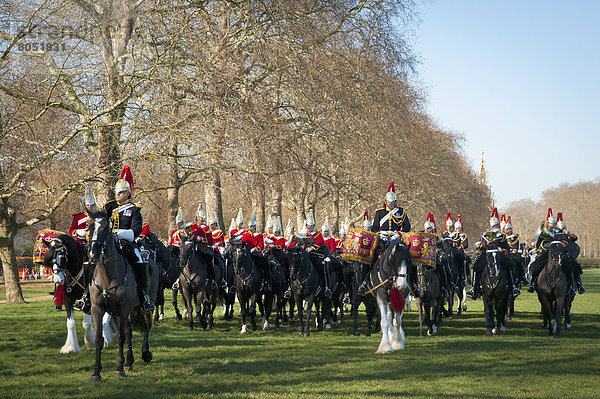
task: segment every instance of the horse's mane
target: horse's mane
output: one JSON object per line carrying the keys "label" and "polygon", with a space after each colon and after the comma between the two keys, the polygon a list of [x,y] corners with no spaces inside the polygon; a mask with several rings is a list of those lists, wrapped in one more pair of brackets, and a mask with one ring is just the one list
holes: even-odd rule
{"label": "horse's mane", "polygon": [[[68,263],[67,268],[73,271],[81,265],[83,260],[83,251],[81,246],[74,238],[69,235],[65,234],[60,234],[55,238],[60,239],[67,251],[68,255]],[[48,249],[44,257],[43,264],[48,267],[52,267],[52,261],[54,257],[55,253],[54,247],[48,245]]]}

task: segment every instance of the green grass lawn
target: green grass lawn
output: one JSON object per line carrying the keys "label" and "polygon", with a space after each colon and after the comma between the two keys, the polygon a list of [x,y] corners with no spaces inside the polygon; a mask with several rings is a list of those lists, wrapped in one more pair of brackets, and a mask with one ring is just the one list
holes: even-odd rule
{"label": "green grass lawn", "polygon": [[[47,293],[54,291],[54,284],[44,279],[39,280],[34,280],[22,281],[21,285],[24,298],[43,296],[48,296],[48,299],[52,299],[52,296]],[[6,299],[5,283],[0,283],[0,300]]]}
{"label": "green grass lawn", "polygon": [[[115,376],[117,350],[115,346],[103,351],[103,381],[97,385],[88,383],[94,363],[94,350],[84,349],[78,354],[60,355],[59,350],[66,338],[65,312],[55,312],[51,300],[19,305],[0,305],[0,397],[102,397],[111,398],[274,397],[278,398],[349,397],[496,398],[598,398],[600,394],[600,269],[591,269],[584,272],[584,283],[589,292],[576,297],[573,307],[573,329],[560,339],[549,338],[547,330],[542,328],[537,296],[525,293],[517,299],[517,316],[507,324],[507,333],[500,337],[485,337],[482,300],[470,301],[467,313],[443,324],[437,337],[418,337],[418,317],[415,311],[405,313],[406,350],[386,355],[375,354],[381,335],[354,337],[349,316],[332,332],[315,332],[307,339],[297,336],[297,327],[284,326],[278,331],[256,332],[240,336],[238,310],[234,322],[218,321],[213,331],[198,330],[188,331],[186,322],[176,322],[170,305],[164,322],[153,327],[150,338],[154,361],[145,365],[140,358],[141,334],[134,332],[134,370],[123,379]],[[77,316],[80,345],[84,346],[80,312]]]}

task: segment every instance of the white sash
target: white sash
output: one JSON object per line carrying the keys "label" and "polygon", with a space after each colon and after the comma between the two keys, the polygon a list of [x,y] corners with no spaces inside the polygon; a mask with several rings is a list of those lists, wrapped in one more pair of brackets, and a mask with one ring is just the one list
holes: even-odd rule
{"label": "white sash", "polygon": [[124,204],[120,206],[113,211],[113,213],[115,212],[119,213],[125,210],[135,206],[136,205],[130,202],[125,204]]}
{"label": "white sash", "polygon": [[395,208],[391,210],[388,214],[381,219],[379,223],[379,227],[381,227],[385,222],[389,220],[389,219],[398,209],[396,206]]}
{"label": "white sash", "polygon": [[78,221],[78,225],[84,224],[85,223],[91,220],[91,219],[89,216],[85,216],[87,217],[81,219]]}

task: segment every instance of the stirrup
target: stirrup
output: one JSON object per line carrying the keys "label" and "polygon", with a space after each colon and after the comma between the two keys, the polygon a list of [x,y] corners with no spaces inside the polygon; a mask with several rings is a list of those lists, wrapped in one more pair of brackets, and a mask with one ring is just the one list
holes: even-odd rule
{"label": "stirrup", "polygon": [[516,297],[520,295],[521,293],[519,288],[515,286],[514,288],[513,286],[513,291],[512,293],[514,297]]}
{"label": "stirrup", "polygon": [[466,281],[463,279],[461,279],[459,283],[459,284],[461,288],[466,287]]}
{"label": "stirrup", "polygon": [[227,282],[223,279],[221,279],[221,288],[227,288]]}
{"label": "stirrup", "polygon": [[569,295],[574,297],[577,293],[575,289],[576,288],[571,287],[569,290]]}
{"label": "stirrup", "polygon": [[172,290],[178,290],[179,288],[179,280],[177,280],[172,286]]}
{"label": "stirrup", "polygon": [[292,295],[291,290],[290,291],[289,289],[285,291],[283,297],[286,299],[291,299]]}
{"label": "stirrup", "polygon": [[527,291],[530,293],[534,293],[535,291],[534,285],[532,284],[529,286]]}
{"label": "stirrup", "polygon": [[448,290],[444,287],[442,287],[442,293],[443,297],[449,298],[449,294]]}
{"label": "stirrup", "polygon": [[142,310],[147,313],[154,311],[155,307],[154,303],[148,298],[145,298],[142,304]]}
{"label": "stirrup", "polygon": [[583,294],[587,291],[586,290],[583,286],[584,285],[579,285],[578,288],[578,292],[579,294]]}
{"label": "stirrup", "polygon": [[458,291],[458,286],[456,284],[452,283],[451,284],[450,288],[452,292]]}
{"label": "stirrup", "polygon": [[416,287],[413,288],[413,293],[416,299],[417,298],[421,298],[422,296],[422,292],[421,294],[420,290]]}
{"label": "stirrup", "polygon": [[211,284],[211,289],[216,290],[218,290],[219,287],[216,281],[213,280]]}
{"label": "stirrup", "polygon": [[466,295],[469,297],[474,300],[478,298],[479,296],[477,292],[475,292],[475,289],[472,289],[468,291],[467,290]]}

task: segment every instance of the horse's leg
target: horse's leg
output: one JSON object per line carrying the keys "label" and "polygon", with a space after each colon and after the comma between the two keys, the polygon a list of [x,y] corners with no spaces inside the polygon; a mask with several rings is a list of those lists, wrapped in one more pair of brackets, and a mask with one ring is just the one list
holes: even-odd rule
{"label": "horse's leg", "polygon": [[238,301],[240,304],[240,311],[242,323],[242,328],[241,326],[240,334],[244,334],[247,332],[246,319],[248,311],[248,300],[245,296],[241,291],[242,290],[237,290]]}
{"label": "horse's leg", "polygon": [[416,299],[419,316],[419,336],[423,336],[423,328],[424,316],[423,301],[420,297]]}
{"label": "horse's leg", "polygon": [[132,348],[132,324],[130,318],[126,317],[124,321],[126,330],[126,339],[127,351],[124,369],[125,372],[129,372],[132,371],[133,364],[134,362],[134,358]]}
{"label": "horse's leg", "polygon": [[[263,331],[267,331],[269,327],[269,320],[272,310],[274,295],[273,293],[269,293],[265,295],[264,310],[264,314],[262,320],[262,329]],[[263,312],[262,310],[261,313]]]}
{"label": "horse's leg", "polygon": [[368,337],[370,337],[373,330],[374,323],[373,322],[373,318],[374,312],[375,310],[370,301],[372,299],[364,300],[366,313],[367,323],[367,331],[365,335]]}
{"label": "horse's leg", "polygon": [[450,291],[448,298],[448,320],[452,320],[453,318],[453,313],[454,301],[455,291]]}
{"label": "horse's leg", "polygon": [[[84,313],[82,324],[85,332],[84,337],[84,342],[87,349],[93,349],[95,345],[95,332],[93,326],[91,315]],[[106,331],[105,333],[105,348],[109,345],[107,344]],[[111,343],[112,343],[112,336],[111,339]],[[66,306],[67,310],[69,308]]]}
{"label": "horse's leg", "polygon": [[310,328],[309,330],[312,308],[314,299],[315,299],[313,294],[305,299],[305,308],[304,310],[306,321],[304,336],[307,337],[310,335]]}
{"label": "horse's leg", "polygon": [[393,322],[393,331],[391,343],[392,349],[395,350],[405,349],[405,336],[404,332],[402,328],[402,319],[403,313],[398,313],[392,312]]}
{"label": "horse's leg", "polygon": [[353,326],[354,330],[353,335],[356,336],[360,336],[360,334],[358,328],[358,311],[359,303],[358,295],[353,294],[351,304],[351,314],[353,321]]}
{"label": "horse's leg", "polygon": [[485,295],[482,296],[484,307],[485,322],[486,330],[486,336],[490,336],[494,333],[492,333],[492,329],[494,325],[493,316],[493,310],[492,306],[493,306],[492,302],[489,296]]}
{"label": "horse's leg", "polygon": [[555,318],[554,337],[556,338],[560,338],[562,325],[562,312],[565,302],[565,294],[564,291],[562,295],[558,294],[557,295],[555,311]]}
{"label": "horse's leg", "polygon": [[172,304],[175,310],[176,314],[176,320],[182,320],[182,316],[178,308],[177,296],[178,290],[179,289],[172,289]]}
{"label": "horse's leg", "polygon": [[263,304],[262,303],[262,298],[260,294],[258,294],[254,293],[251,297],[250,306],[249,312],[250,310],[250,319],[253,330],[254,331],[258,330],[257,329],[256,318],[256,308],[258,302],[258,304],[262,315],[263,313],[264,315],[264,309],[262,309]]}
{"label": "horse's leg", "polygon": [[304,310],[303,306],[302,301],[299,297],[294,294],[294,302],[297,306],[298,312],[298,316],[300,320],[300,328],[299,333],[300,335],[304,335]]}
{"label": "horse's leg", "polygon": [[203,329],[206,329],[208,326],[208,324],[206,316],[208,309],[207,310],[208,305],[207,290],[206,292],[207,287],[205,287],[205,290],[200,291],[196,296],[196,315]]}
{"label": "horse's leg", "polygon": [[149,363],[152,359],[153,355],[149,348],[149,334],[152,324],[152,318],[150,314],[144,314],[144,336],[141,350],[142,358],[145,363]]}
{"label": "horse's leg", "polygon": [[103,321],[104,346],[105,348],[107,347],[114,342],[113,339],[113,334],[117,331],[113,331],[111,324],[111,316],[108,312],[104,314]]}
{"label": "horse's leg", "polygon": [[388,305],[386,301],[378,293],[377,298],[377,303],[379,311],[381,322],[381,328],[382,338],[378,349],[375,353],[389,353],[394,351],[390,343],[389,331],[390,329],[389,325],[390,323],[388,316]]}
{"label": "horse's leg", "polygon": [[78,341],[76,331],[76,322],[74,316],[74,311],[72,306],[66,307],[67,312],[67,336],[66,341],[62,348],[60,349],[60,353],[75,353],[81,351]]}
{"label": "horse's leg", "polygon": [[128,313],[124,306],[121,306],[120,312],[120,316],[121,320],[117,337],[118,349],[118,357],[117,366],[115,374],[118,376],[125,377],[124,365],[125,361],[124,352],[124,346],[126,341],[127,333],[127,329],[126,325],[129,324],[123,320],[129,320]]}
{"label": "horse's leg", "polygon": [[96,354],[95,361],[94,372],[90,379],[90,382],[97,382],[101,381],[101,375],[100,375],[102,367],[101,364],[101,354],[103,347],[104,342],[103,338],[102,325],[102,319],[104,314],[104,310],[98,308],[92,304],[92,308],[91,312],[96,335],[95,346],[95,350]]}

